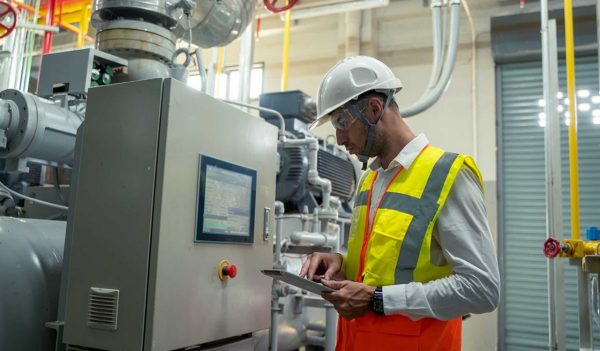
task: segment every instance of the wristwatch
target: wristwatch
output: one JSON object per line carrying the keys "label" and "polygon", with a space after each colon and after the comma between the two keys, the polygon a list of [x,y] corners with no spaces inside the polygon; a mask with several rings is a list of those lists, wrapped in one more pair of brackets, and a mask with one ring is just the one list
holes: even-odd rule
{"label": "wristwatch", "polygon": [[374,293],[371,298],[371,302],[370,307],[373,312],[378,315],[384,315],[384,311],[383,294],[382,287],[377,287]]}

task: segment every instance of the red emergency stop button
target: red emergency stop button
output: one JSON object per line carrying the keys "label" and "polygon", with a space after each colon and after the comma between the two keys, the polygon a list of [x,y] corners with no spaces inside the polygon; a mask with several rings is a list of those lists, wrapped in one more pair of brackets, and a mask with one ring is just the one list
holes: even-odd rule
{"label": "red emergency stop button", "polygon": [[237,265],[233,264],[227,260],[223,260],[219,263],[218,274],[219,278],[223,281],[224,281],[231,278],[231,279],[236,277],[237,273]]}
{"label": "red emergency stop button", "polygon": [[235,278],[237,274],[237,266],[234,264],[229,264],[231,265],[227,265],[222,268],[222,273],[224,276],[228,276],[231,278]]}

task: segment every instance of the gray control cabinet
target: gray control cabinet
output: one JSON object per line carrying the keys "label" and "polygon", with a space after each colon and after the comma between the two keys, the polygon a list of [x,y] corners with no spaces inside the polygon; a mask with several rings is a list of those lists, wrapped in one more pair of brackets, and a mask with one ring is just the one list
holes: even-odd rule
{"label": "gray control cabinet", "polygon": [[[273,258],[272,239],[263,232],[273,226],[273,216],[265,216],[265,209],[274,206],[277,151],[277,129],[263,121],[170,79],[155,79],[90,89],[87,117],[79,134],[79,146],[67,232],[67,275],[64,344],[107,350],[172,350],[242,335],[270,327],[271,280],[260,273],[260,269],[271,267]],[[254,209],[253,244],[195,242],[198,199],[199,155],[204,155],[256,171],[256,199]],[[237,265],[237,277],[223,281],[218,277],[219,264],[223,259]]]}

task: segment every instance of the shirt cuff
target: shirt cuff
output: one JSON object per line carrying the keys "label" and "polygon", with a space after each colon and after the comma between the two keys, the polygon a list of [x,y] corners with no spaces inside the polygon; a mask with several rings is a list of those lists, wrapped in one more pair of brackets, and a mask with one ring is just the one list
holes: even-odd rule
{"label": "shirt cuff", "polygon": [[386,286],[382,287],[383,297],[384,312],[386,315],[397,314],[407,310],[406,285],[404,284],[400,284],[398,285],[394,285]]}

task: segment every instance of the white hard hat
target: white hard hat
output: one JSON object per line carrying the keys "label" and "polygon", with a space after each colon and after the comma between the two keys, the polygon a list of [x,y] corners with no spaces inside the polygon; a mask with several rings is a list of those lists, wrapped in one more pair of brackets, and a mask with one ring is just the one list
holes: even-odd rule
{"label": "white hard hat", "polygon": [[362,94],[371,91],[378,91],[388,94],[392,89],[395,93],[401,90],[403,86],[401,82],[393,73],[390,68],[380,61],[374,58],[366,56],[356,56],[343,59],[331,68],[325,75],[321,82],[318,93],[317,104],[317,120],[311,124],[310,129],[328,122],[330,118],[329,114],[352,99],[355,99]]}

